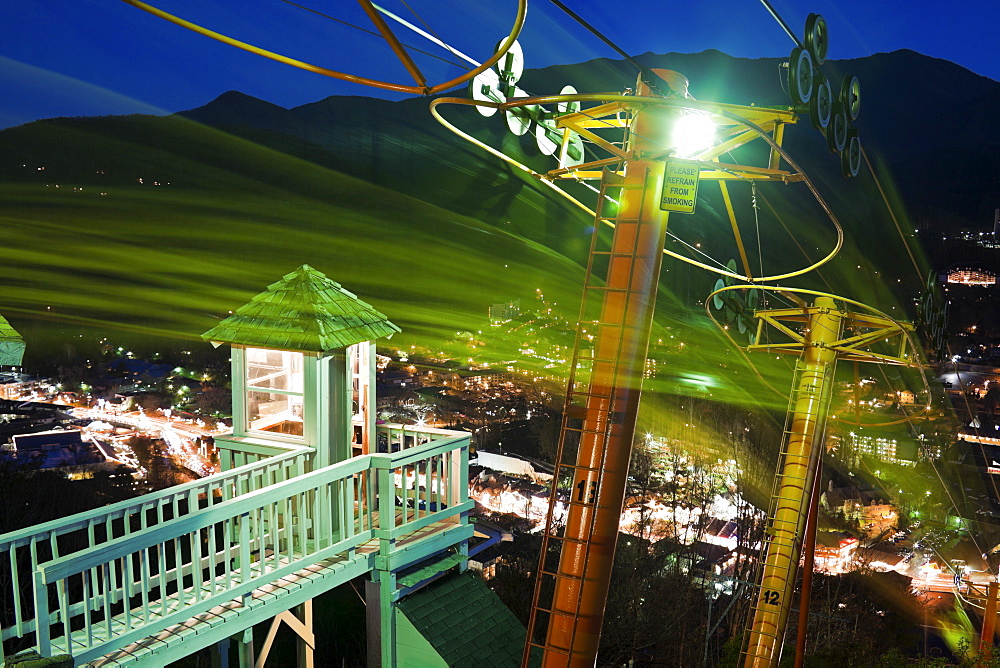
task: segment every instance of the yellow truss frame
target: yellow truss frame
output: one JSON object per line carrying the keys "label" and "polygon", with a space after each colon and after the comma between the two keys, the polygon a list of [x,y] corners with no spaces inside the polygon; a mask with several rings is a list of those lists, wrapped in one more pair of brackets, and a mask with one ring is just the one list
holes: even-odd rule
{"label": "yellow truss frame", "polygon": [[[867,362],[897,365],[909,365],[914,362],[905,355],[908,342],[905,333],[914,331],[914,325],[871,314],[845,311],[841,313],[845,330],[863,330],[850,336],[843,336],[835,341],[825,342],[824,346],[837,352],[841,361]],[[780,342],[754,343],[747,347],[747,352],[762,352],[800,355],[806,345],[818,345],[807,341],[806,333],[798,331],[788,325],[806,325],[813,314],[827,312],[829,308],[804,306],[796,308],[764,310],[755,312],[754,317],[758,320],[755,341],[761,341],[767,324],[791,340]],[[894,354],[875,353],[861,348],[880,342],[888,342],[898,339],[898,352]]]}
{"label": "yellow truss frame", "polygon": [[[801,176],[779,168],[781,155],[773,147],[766,166],[760,167],[719,163],[721,156],[760,137],[758,129],[752,129],[738,119],[752,123],[760,130],[770,135],[773,141],[780,147],[783,141],[785,125],[796,123],[798,118],[795,112],[787,109],[775,109],[683,99],[670,99],[618,96],[617,100],[611,101],[583,110],[562,115],[554,120],[556,128],[563,131],[564,143],[568,140],[569,134],[574,132],[606,151],[613,157],[547,172],[546,177],[554,179],[597,180],[601,178],[602,168],[620,161],[640,159],[667,159],[671,153],[670,148],[651,155],[640,156],[608,141],[596,133],[597,129],[628,128],[633,112],[652,106],[705,112],[720,130],[721,142],[690,158],[703,163],[699,178],[709,180],[763,180],[789,182],[802,180]],[[531,99],[533,103],[551,103],[562,95]],[[521,106],[528,102],[517,99],[514,104]],[[578,101],[581,96],[565,96]]]}

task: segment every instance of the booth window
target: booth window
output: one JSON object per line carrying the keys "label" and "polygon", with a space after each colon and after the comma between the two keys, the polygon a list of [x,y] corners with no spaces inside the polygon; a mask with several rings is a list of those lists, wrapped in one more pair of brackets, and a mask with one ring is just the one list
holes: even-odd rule
{"label": "booth window", "polygon": [[245,363],[246,411],[248,431],[262,431],[285,434],[299,437],[303,436],[303,361],[303,353],[296,352],[256,348],[246,348]]}

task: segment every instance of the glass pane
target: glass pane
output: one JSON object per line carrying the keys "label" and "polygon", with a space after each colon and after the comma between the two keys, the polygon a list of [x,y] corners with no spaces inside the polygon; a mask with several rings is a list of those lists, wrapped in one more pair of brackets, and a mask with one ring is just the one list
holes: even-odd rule
{"label": "glass pane", "polygon": [[246,348],[246,387],[274,389],[301,393],[303,389],[303,353],[253,348]]}
{"label": "glass pane", "polygon": [[303,397],[299,395],[289,395],[273,393],[262,391],[247,391],[247,417],[249,429],[268,431],[299,436],[303,436]]}

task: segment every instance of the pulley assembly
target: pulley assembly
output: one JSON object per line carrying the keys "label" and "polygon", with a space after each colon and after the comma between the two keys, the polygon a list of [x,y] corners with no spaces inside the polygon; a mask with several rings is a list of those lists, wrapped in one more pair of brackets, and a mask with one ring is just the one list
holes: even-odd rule
{"label": "pulley assembly", "polygon": [[807,107],[812,126],[824,134],[830,151],[840,155],[843,176],[850,178],[858,175],[861,161],[861,145],[853,125],[858,116],[860,105],[860,83],[857,77],[852,75],[845,76],[838,90],[838,96],[834,99],[832,86],[820,69],[826,59],[829,43],[826,22],[820,14],[810,14],[806,22],[803,46],[797,46],[792,50],[788,63],[788,92],[792,102],[798,107]]}

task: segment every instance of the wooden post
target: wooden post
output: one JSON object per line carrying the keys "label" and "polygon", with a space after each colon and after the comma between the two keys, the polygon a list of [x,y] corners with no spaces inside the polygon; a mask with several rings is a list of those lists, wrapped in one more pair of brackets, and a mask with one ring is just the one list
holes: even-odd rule
{"label": "wooden post", "polygon": [[979,653],[980,660],[987,659],[992,656],[994,640],[997,608],[998,591],[1000,587],[996,581],[989,583],[980,642]]}
{"label": "wooden post", "polygon": [[[365,580],[365,587],[367,656],[367,666],[381,666],[381,630],[379,589],[381,584],[376,580]],[[371,575],[377,577],[377,572]]]}
{"label": "wooden post", "polygon": [[238,650],[238,654],[239,668],[254,668],[254,657],[253,626],[232,637],[236,642]]}
{"label": "wooden post", "polygon": [[296,632],[297,636],[297,658],[298,668],[314,668],[315,637],[313,633],[313,612],[312,599],[308,599],[304,604],[296,607],[296,618],[301,622],[301,626],[288,622]]}
{"label": "wooden post", "polygon": [[229,664],[229,648],[230,638],[224,638],[212,646],[211,659],[211,668],[228,668]]}

